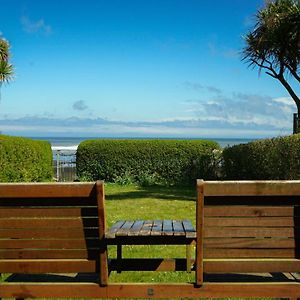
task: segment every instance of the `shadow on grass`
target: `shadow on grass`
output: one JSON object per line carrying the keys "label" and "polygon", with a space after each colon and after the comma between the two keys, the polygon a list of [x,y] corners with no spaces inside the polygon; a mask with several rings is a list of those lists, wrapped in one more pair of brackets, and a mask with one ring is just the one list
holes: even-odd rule
{"label": "shadow on grass", "polygon": [[196,192],[195,188],[191,187],[159,187],[155,186],[145,187],[140,187],[136,187],[137,190],[120,192],[120,190],[107,193],[106,198],[108,200],[136,200],[148,198],[155,199],[169,200],[188,201],[196,201]]}

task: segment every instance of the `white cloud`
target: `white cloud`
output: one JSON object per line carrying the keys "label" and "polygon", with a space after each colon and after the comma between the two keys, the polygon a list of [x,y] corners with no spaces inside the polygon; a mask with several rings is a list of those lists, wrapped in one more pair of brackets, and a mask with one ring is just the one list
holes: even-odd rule
{"label": "white cloud", "polygon": [[51,26],[45,23],[44,19],[40,19],[36,21],[34,21],[30,19],[26,16],[22,16],[21,19],[22,28],[25,32],[30,34],[37,33],[41,33],[47,35],[51,34],[52,33],[52,29]]}

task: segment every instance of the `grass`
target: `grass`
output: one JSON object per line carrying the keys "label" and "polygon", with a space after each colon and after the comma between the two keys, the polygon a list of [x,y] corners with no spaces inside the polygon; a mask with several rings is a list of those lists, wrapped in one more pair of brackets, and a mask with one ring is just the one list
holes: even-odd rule
{"label": "grass", "polygon": [[[133,185],[123,186],[112,184],[106,184],[106,202],[107,224],[109,227],[118,220],[151,219],[190,219],[195,226],[195,205],[196,193],[194,187],[142,187]],[[178,272],[123,272],[119,274],[112,272],[109,278],[109,282],[194,282],[194,273]],[[138,258],[142,257],[149,258],[159,257],[170,258],[175,258],[185,257],[185,246],[167,246],[123,246],[123,257],[128,258]],[[108,250],[110,259],[116,257],[116,246],[110,246]]]}

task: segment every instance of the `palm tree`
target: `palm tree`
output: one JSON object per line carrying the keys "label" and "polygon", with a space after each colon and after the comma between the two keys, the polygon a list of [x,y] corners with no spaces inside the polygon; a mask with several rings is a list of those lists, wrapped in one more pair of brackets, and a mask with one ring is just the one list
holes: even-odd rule
{"label": "palm tree", "polygon": [[245,38],[246,46],[243,50],[243,60],[246,60],[250,66],[257,66],[260,72],[264,69],[268,75],[280,81],[295,102],[298,112],[298,116],[300,116],[300,99],[288,81],[289,75],[295,79],[296,83],[300,83],[299,67],[300,59],[300,0],[274,0],[267,3],[265,8],[259,10],[256,16],[256,24],[252,32],[248,33]]}
{"label": "palm tree", "polygon": [[9,48],[10,48],[9,43],[5,40],[0,38],[0,101],[1,99],[1,88],[4,83],[9,83],[13,78],[13,67],[9,62],[10,55]]}

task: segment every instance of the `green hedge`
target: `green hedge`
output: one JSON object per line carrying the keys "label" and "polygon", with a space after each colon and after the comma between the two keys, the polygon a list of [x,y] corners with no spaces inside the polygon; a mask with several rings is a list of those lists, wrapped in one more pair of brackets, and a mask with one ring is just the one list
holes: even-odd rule
{"label": "green hedge", "polygon": [[24,182],[47,181],[51,181],[53,176],[52,157],[52,153],[50,143],[43,141],[33,140],[25,138],[0,135],[0,182]]}
{"label": "green hedge", "polygon": [[85,141],[80,144],[77,151],[77,174],[80,180],[92,180],[103,179],[109,182],[114,182],[123,184],[135,182],[144,185],[153,185],[155,184],[166,185],[181,184],[179,185],[195,184],[195,178],[213,179],[215,175],[214,157],[213,150],[219,149],[219,145],[215,142],[210,141],[190,140],[119,140],[99,139]]}
{"label": "green hedge", "polygon": [[243,144],[225,148],[223,152],[223,172],[226,179],[258,179],[272,180],[281,179],[300,179],[300,134],[289,136],[255,141],[247,144]]}

